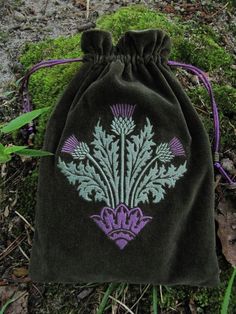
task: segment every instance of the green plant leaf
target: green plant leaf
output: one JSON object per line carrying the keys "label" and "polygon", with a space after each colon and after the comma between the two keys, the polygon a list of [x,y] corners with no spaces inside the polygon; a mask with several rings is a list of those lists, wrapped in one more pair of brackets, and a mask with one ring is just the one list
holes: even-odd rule
{"label": "green plant leaf", "polygon": [[46,151],[41,150],[29,149],[23,149],[19,151],[18,150],[17,154],[25,156],[36,157],[40,157],[53,155],[53,153]]}
{"label": "green plant leaf", "polygon": [[0,129],[1,132],[5,133],[9,133],[16,130],[20,129],[23,126],[27,124],[42,114],[49,110],[50,107],[46,107],[40,109],[34,110],[30,112],[25,113],[14,119],[5,125]]}
{"label": "green plant leaf", "polygon": [[153,285],[153,314],[158,314],[158,307],[157,292],[157,286]]}
{"label": "green plant leaf", "polygon": [[0,310],[0,314],[4,314],[5,311],[9,305],[13,302],[14,302],[14,299],[9,299],[2,307]]}
{"label": "green plant leaf", "polygon": [[233,270],[233,272],[227,286],[224,297],[221,309],[221,314],[228,314],[228,310],[230,299],[232,289],[234,280],[236,276],[236,266]]}
{"label": "green plant leaf", "polygon": [[11,145],[13,146],[4,147],[4,152],[5,154],[9,154],[17,152],[26,148],[28,146],[21,146]]}
{"label": "green plant leaf", "polygon": [[5,163],[9,161],[10,159],[11,161],[11,157],[10,154],[5,154],[4,152],[0,151],[0,163]]}
{"label": "green plant leaf", "polygon": [[117,287],[118,283],[110,283],[105,293],[101,302],[97,311],[97,314],[103,314],[108,300],[110,294],[112,294],[112,293]]}

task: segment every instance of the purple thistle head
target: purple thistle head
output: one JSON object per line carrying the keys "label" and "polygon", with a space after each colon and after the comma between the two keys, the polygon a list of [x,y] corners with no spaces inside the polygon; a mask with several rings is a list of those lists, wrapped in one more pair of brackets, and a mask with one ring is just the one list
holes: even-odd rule
{"label": "purple thistle head", "polygon": [[75,136],[76,135],[70,135],[72,136],[68,137],[64,143],[64,144],[61,151],[67,153],[72,154],[76,148],[76,147],[80,145],[80,143]]}
{"label": "purple thistle head", "polygon": [[122,104],[116,104],[111,106],[111,110],[114,116],[114,117],[118,118],[120,117],[124,118],[128,118],[128,119],[132,118],[134,111],[136,105]]}
{"label": "purple thistle head", "polygon": [[132,116],[136,105],[122,104],[116,104],[111,106],[111,110],[114,116],[111,126],[112,131],[118,135],[125,134],[123,135],[127,135],[129,134],[134,130],[135,126]]}
{"label": "purple thistle head", "polygon": [[65,141],[63,146],[61,150],[62,152],[67,153],[73,156],[74,159],[80,159],[80,160],[84,159],[89,152],[89,149],[86,143],[82,142],[79,142],[75,136],[76,135],[70,135]]}
{"label": "purple thistle head", "polygon": [[186,154],[182,144],[178,138],[176,137],[174,137],[169,143],[169,145],[170,149],[173,154],[173,155],[178,156],[186,156]]}

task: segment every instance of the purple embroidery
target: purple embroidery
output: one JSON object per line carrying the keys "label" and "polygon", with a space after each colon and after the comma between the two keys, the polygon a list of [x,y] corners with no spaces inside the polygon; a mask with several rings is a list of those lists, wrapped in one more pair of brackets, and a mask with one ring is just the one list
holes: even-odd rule
{"label": "purple embroidery", "polygon": [[70,154],[74,152],[74,151],[77,147],[78,145],[79,147],[80,143],[75,136],[76,135],[70,135],[72,136],[68,137],[64,143],[64,144],[61,151],[66,153],[70,153]]}
{"label": "purple embroidery", "polygon": [[87,201],[104,202],[105,207],[100,210],[100,214],[94,214],[90,217],[110,240],[114,241],[120,250],[124,249],[130,241],[135,239],[141,231],[153,218],[149,216],[145,216],[140,207],[139,203],[158,203],[165,197],[166,189],[175,186],[176,181],[180,179],[187,170],[186,161],[178,167],[169,163],[176,156],[185,156],[185,151],[183,145],[177,137],[172,138],[170,142],[161,143],[157,145],[153,140],[153,127],[147,116],[145,126],[138,133],[130,136],[134,131],[136,126],[133,116],[136,105],[118,103],[110,106],[113,117],[110,125],[111,135],[104,130],[99,119],[93,133],[95,139],[89,145],[85,142],[78,140],[73,134],[66,139],[61,150],[74,158],[71,162],[64,161],[59,157],[58,166],[71,184],[76,185],[79,196]]}
{"label": "purple embroidery", "polygon": [[79,142],[75,136],[76,135],[72,135],[68,138],[67,138],[61,150],[62,152],[71,154],[75,160],[76,159],[83,160],[89,153],[89,148],[87,144],[83,142]]}
{"label": "purple embroidery", "polygon": [[127,118],[131,118],[132,116],[136,105],[122,104],[111,105],[112,114],[113,112],[114,117],[119,118],[117,117]]}
{"label": "purple embroidery", "polygon": [[182,144],[178,138],[176,137],[174,137],[169,143],[170,148],[172,153],[176,156],[186,156],[185,151]]}
{"label": "purple embroidery", "polygon": [[114,241],[121,250],[129,243],[129,241],[133,240],[144,227],[153,217],[148,216],[144,216],[142,210],[138,207],[130,209],[124,204],[120,204],[114,209],[109,207],[105,207],[101,210],[100,215],[94,215],[90,216],[109,238]]}

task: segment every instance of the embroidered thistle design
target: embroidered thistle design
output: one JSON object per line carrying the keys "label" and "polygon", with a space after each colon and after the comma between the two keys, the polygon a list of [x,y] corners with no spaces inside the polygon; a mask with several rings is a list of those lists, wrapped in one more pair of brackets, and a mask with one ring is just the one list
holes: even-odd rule
{"label": "embroidered thistle design", "polygon": [[61,151],[64,152],[71,154],[74,159],[78,159],[81,160],[85,159],[85,158],[89,152],[89,148],[87,144],[82,142],[79,142],[74,135],[72,135],[66,140],[63,146]]}
{"label": "embroidered thistle design", "polygon": [[114,133],[118,135],[127,135],[129,134],[134,130],[135,126],[132,116],[134,111],[135,106],[126,104],[117,104],[110,107],[114,116],[114,118],[112,121],[111,128]]}
{"label": "embroidered thistle design", "polygon": [[178,180],[182,177],[187,170],[185,161],[177,167],[169,163],[176,157],[187,157],[181,141],[176,136],[168,142],[157,145],[153,140],[153,127],[148,119],[139,134],[132,134],[136,128],[133,118],[135,106],[127,104],[115,104],[110,107],[113,115],[111,126],[112,135],[106,132],[98,121],[93,133],[94,139],[90,144],[94,147],[90,149],[88,144],[80,141],[73,135],[69,136],[64,143],[61,152],[69,154],[74,158],[71,162],[65,162],[59,156],[58,167],[67,178],[70,183],[76,186],[80,196],[88,201],[99,201],[105,202],[106,206],[102,208],[100,214],[90,216],[102,231],[122,249],[139,234],[146,224],[152,220],[152,216],[145,216],[138,204],[143,203],[157,203],[164,199],[167,188],[173,188]]}

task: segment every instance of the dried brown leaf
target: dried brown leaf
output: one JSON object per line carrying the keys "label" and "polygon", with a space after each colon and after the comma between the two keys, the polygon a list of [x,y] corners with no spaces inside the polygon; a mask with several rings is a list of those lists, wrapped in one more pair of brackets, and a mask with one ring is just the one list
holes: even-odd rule
{"label": "dried brown leaf", "polygon": [[222,199],[218,206],[219,213],[216,217],[219,226],[218,227],[218,231],[217,233],[220,239],[222,247],[222,251],[225,257],[230,264],[235,267],[236,265],[236,205],[235,198],[225,197],[226,198]]}
{"label": "dried brown leaf", "polygon": [[25,267],[17,267],[19,268],[14,268],[12,272],[13,275],[17,277],[26,277],[24,276],[28,275],[28,269]]}

